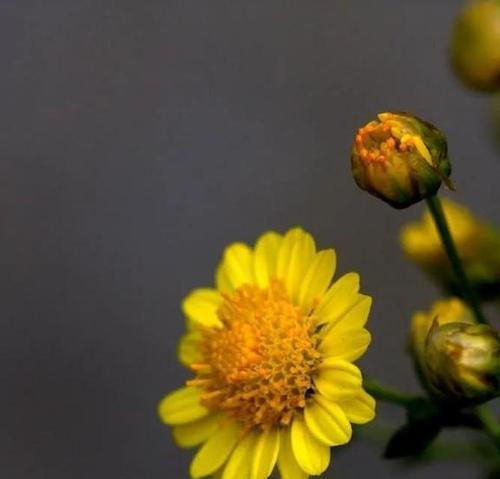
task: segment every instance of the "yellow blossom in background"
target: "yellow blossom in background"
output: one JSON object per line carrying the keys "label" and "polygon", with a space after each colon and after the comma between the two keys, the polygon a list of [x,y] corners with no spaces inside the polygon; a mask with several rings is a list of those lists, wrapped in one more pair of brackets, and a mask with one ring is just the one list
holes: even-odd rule
{"label": "yellow blossom in background", "polygon": [[214,477],[225,479],[264,479],[269,477],[277,465],[282,479],[302,479],[322,474],[330,464],[330,448],[350,442],[352,432],[351,423],[365,423],[374,418],[375,401],[363,390],[361,371],[352,363],[364,353],[370,342],[370,333],[364,328],[371,305],[371,298],[359,293],[359,275],[350,272],[331,284],[336,265],[335,251],[331,249],[317,251],[313,238],[299,227],[281,235],[270,231],[259,238],[254,248],[242,243],[234,243],[226,249],[216,272],[215,288],[197,288],[185,298],[182,305],[187,321],[188,332],[180,341],[179,358],[195,375],[184,387],[166,396],[158,407],[163,422],[172,426],[175,440],[182,447],[200,446],[191,464],[191,478]]}
{"label": "yellow blossom in background", "polygon": [[[500,231],[494,227],[477,218],[466,208],[448,199],[442,198],[442,206],[452,235],[468,276],[482,297],[492,297],[500,295]],[[405,255],[441,284],[448,290],[458,294],[454,276],[446,254],[442,246],[441,240],[430,213],[426,209],[420,221],[405,225],[400,232],[400,242]]]}

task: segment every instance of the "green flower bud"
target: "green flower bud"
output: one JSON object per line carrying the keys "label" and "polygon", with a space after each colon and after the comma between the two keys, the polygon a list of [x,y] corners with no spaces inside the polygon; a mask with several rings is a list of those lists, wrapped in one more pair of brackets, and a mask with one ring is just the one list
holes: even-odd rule
{"label": "green flower bud", "polygon": [[479,0],[467,6],[458,17],[453,32],[451,42],[451,58],[454,69],[461,80],[471,88],[484,91],[491,91],[500,90],[500,0]]}
{"label": "green flower bud", "polygon": [[434,195],[443,181],[452,188],[449,178],[451,167],[448,159],[446,138],[442,132],[427,122],[407,113],[379,113],[377,118],[358,130],[352,149],[351,162],[353,175],[358,186],[396,208],[405,208],[423,199]]}
{"label": "green flower bud", "polygon": [[486,401],[500,394],[500,337],[496,331],[487,325],[471,324],[459,322],[440,325],[435,321],[427,337],[425,355],[425,361],[429,382],[438,394],[447,399],[463,405],[471,405]]}

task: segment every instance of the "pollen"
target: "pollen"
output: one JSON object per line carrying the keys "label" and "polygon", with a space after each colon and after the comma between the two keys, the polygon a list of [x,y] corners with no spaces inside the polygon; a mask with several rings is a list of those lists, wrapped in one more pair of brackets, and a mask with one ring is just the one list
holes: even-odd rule
{"label": "pollen", "polygon": [[220,329],[204,329],[200,347],[203,360],[198,364],[193,364],[192,369],[197,372],[197,377],[188,384],[200,386],[204,391],[201,396],[202,402],[209,409],[227,412],[245,427],[250,428],[258,427],[264,430],[276,425],[288,425],[297,410],[304,408],[308,399],[313,393],[313,379],[321,359],[316,347],[317,339],[314,333],[313,319],[290,301],[283,284],[277,280],[273,280],[268,288],[261,288],[255,285],[243,285],[227,296],[218,310],[218,316],[222,324]]}
{"label": "pollen", "polygon": [[409,134],[406,129],[397,124],[396,120],[389,114],[384,114],[380,121],[374,121],[359,129],[356,135],[355,142],[356,149],[361,159],[367,162],[382,163],[395,154],[415,152],[425,159],[428,163],[432,165],[432,161],[431,154],[420,136],[413,134]]}

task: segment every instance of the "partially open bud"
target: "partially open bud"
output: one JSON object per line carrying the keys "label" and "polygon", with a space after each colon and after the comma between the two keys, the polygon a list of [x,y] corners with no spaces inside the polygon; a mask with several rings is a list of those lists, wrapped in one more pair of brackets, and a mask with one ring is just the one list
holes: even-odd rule
{"label": "partially open bud", "polygon": [[449,298],[436,301],[429,311],[419,311],[413,315],[411,323],[411,331],[410,340],[412,352],[417,360],[424,360],[427,337],[433,325],[436,324],[440,326],[451,323],[462,322],[460,323],[474,324],[474,317],[472,312],[468,306],[461,300],[457,298]]}
{"label": "partially open bud", "polygon": [[477,0],[466,7],[461,13],[456,22],[452,36],[451,45],[451,55],[452,63],[457,74],[464,83],[475,90],[490,91],[500,90],[500,0]]}
{"label": "partially open bud", "polygon": [[486,401],[500,394],[500,338],[497,332],[487,325],[471,324],[458,322],[440,325],[435,321],[427,337],[425,353],[425,363],[430,384],[444,399],[451,400],[458,404],[471,405]]}
{"label": "partially open bud", "polygon": [[352,149],[351,162],[353,175],[358,186],[396,208],[403,208],[435,194],[443,181],[451,187],[449,176],[451,172],[451,166],[448,159],[446,138],[442,132],[427,122],[407,113],[379,113],[377,118],[358,130]]}
{"label": "partially open bud", "polygon": [[[474,216],[467,208],[443,197],[442,204],[444,213],[459,254],[469,279],[473,284],[482,299],[491,299],[500,296],[500,229],[493,226]],[[407,224],[402,229],[400,235],[401,246],[406,256],[420,267],[447,290],[455,294],[459,294],[460,290],[446,253],[443,248],[441,239],[430,213],[426,209],[420,221]]]}

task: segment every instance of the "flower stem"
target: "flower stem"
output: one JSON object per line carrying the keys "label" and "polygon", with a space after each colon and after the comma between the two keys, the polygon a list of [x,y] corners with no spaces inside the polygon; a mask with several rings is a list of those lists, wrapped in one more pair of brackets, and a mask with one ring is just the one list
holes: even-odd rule
{"label": "flower stem", "polygon": [[365,379],[363,383],[364,389],[376,399],[405,407],[414,402],[418,397],[400,391],[394,388],[389,386],[383,385],[374,380],[370,379]]}
{"label": "flower stem", "polygon": [[436,195],[427,199],[427,204],[441,238],[444,247],[452,267],[456,280],[458,283],[462,294],[474,313],[476,320],[480,323],[487,324],[487,321],[481,309],[478,298],[467,276],[458,253],[439,199]]}
{"label": "flower stem", "polygon": [[485,432],[490,438],[496,447],[500,454],[500,425],[491,410],[487,406],[483,405],[476,407],[475,412],[477,417],[481,423]]}

